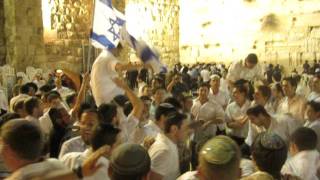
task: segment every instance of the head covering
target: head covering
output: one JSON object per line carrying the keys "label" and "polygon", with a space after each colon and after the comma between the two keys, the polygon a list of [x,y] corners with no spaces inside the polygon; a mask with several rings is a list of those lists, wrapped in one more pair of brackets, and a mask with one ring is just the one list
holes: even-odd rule
{"label": "head covering", "polygon": [[236,156],[239,156],[239,148],[235,142],[230,138],[226,136],[216,136],[207,142],[203,147],[201,151],[200,156],[202,156],[204,160],[211,164],[220,165],[224,165],[228,163],[233,160]]}
{"label": "head covering", "polygon": [[110,166],[112,167],[112,171],[118,174],[123,175],[133,175],[149,171],[150,169],[151,161],[147,151],[141,146],[137,144],[131,144],[127,143],[129,144],[123,144],[117,147],[113,152],[110,159]]}
{"label": "head covering", "polygon": [[214,74],[210,76],[210,79],[213,80],[219,80],[220,78],[221,77],[217,74]]}
{"label": "head covering", "polygon": [[256,141],[259,141],[263,148],[264,147],[265,149],[274,150],[278,150],[283,148],[287,145],[285,143],[281,138],[281,137],[274,133],[265,132],[267,133],[263,133],[258,136]]}

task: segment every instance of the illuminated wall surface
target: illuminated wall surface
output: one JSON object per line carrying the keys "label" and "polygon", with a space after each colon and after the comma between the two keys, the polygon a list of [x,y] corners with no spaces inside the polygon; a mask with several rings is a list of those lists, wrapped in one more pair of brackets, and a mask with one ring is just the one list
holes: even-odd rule
{"label": "illuminated wall surface", "polygon": [[[171,65],[180,61],[186,63],[221,61],[229,62],[243,58],[249,53],[256,52],[262,61],[280,63],[288,67],[301,64],[303,60],[320,59],[320,0],[113,0],[115,7],[126,13],[129,31],[139,39],[143,39],[160,53],[162,61],[167,65]],[[87,44],[90,29],[93,0],[5,0],[0,2],[0,22],[5,20],[4,26],[0,26],[0,36],[0,64],[4,59],[16,68],[23,69],[28,65],[47,67],[68,67],[75,70],[81,69],[84,55],[83,47]],[[128,49],[123,53],[122,60],[130,60],[135,59],[133,52]]]}
{"label": "illuminated wall surface", "polygon": [[315,58],[320,59],[319,49],[320,45],[320,27],[319,29],[320,21],[320,0],[314,0],[246,0],[180,0],[180,58],[181,62],[189,63],[205,61],[230,61],[244,58],[248,53],[253,52],[257,53],[261,60],[270,61],[276,63],[295,65],[300,64],[300,61],[307,59],[312,60]]}

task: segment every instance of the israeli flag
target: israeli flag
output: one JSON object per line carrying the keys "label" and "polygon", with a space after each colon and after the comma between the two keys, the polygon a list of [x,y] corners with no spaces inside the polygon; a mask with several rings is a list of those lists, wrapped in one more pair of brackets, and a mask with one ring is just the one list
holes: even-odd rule
{"label": "israeli flag", "polygon": [[123,14],[112,7],[112,0],[96,0],[95,3],[94,17],[93,24],[93,28],[91,33],[91,37],[92,45],[97,48],[102,49],[111,49],[115,48],[119,44],[120,38],[120,32],[121,28],[125,23],[125,18]]}
{"label": "israeli flag", "polygon": [[159,55],[152,50],[144,41],[139,41],[131,35],[128,32],[125,25],[125,16],[120,12],[113,8],[112,4],[112,0],[96,0],[95,7],[93,25],[93,30],[91,34],[92,45],[97,48],[106,50],[116,48],[121,39],[121,43],[127,43],[132,48],[136,51],[138,57],[146,64],[150,64],[152,67],[155,73],[163,73],[167,72],[167,69],[160,61]]}
{"label": "israeli flag", "polygon": [[167,72],[167,68],[160,62],[160,59],[159,54],[158,54],[148,46],[145,42],[141,40],[139,41],[131,35],[128,32],[125,25],[124,25],[121,30],[120,32],[121,36],[121,41],[119,41],[123,44],[126,43],[132,48],[136,51],[137,56],[141,59],[144,64],[150,64],[155,73],[165,73]]}

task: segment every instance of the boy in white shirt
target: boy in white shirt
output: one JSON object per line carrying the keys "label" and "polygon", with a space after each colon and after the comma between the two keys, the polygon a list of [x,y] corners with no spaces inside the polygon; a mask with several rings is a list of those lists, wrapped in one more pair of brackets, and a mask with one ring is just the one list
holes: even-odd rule
{"label": "boy in white shirt", "polygon": [[315,132],[309,128],[303,127],[296,130],[291,136],[290,142],[290,146],[289,150],[292,156],[285,164],[282,168],[282,174],[288,174],[296,176],[306,180],[317,180],[320,178],[317,173],[320,169],[320,153],[316,150],[317,140],[317,136]]}

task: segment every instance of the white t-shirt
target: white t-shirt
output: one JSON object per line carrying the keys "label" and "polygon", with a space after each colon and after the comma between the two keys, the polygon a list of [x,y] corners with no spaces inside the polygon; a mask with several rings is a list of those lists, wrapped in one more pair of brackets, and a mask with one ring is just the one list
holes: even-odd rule
{"label": "white t-shirt", "polygon": [[298,128],[302,126],[301,121],[294,119],[291,115],[287,114],[282,114],[280,115],[276,115],[271,117],[271,123],[268,129],[266,129],[263,127],[259,127],[249,121],[249,128],[248,135],[245,141],[247,145],[251,146],[255,138],[259,133],[268,131],[274,133],[278,135],[288,144],[289,144],[289,140],[292,133]]}
{"label": "white t-shirt", "polygon": [[200,178],[197,177],[197,173],[199,172],[196,171],[189,171],[185,173],[178,178],[176,179],[179,180],[197,180]]}
{"label": "white t-shirt", "polygon": [[[84,152],[77,152],[69,153],[65,155],[61,158],[61,162],[67,166],[68,168],[72,169],[76,167],[78,166],[76,165],[81,165],[82,163],[92,152],[90,149],[88,149]],[[108,180],[110,179],[108,175],[109,160],[104,157],[100,157],[97,162],[97,165],[103,166],[97,170],[93,175],[83,178],[83,180]]]}
{"label": "white t-shirt", "polygon": [[317,150],[314,150],[310,151],[302,151],[298,153],[291,158],[287,160],[287,161],[282,168],[281,173],[284,174],[288,174],[293,175],[305,180],[316,180],[320,179],[317,176],[317,171],[320,170],[320,155],[318,151]]}
{"label": "white t-shirt", "polygon": [[122,89],[115,85],[113,81],[112,82],[112,78],[117,77],[118,75],[115,69],[116,64],[120,62],[108,51],[103,50],[105,51],[102,51],[93,64],[91,74],[91,79],[90,84],[92,91],[92,93],[96,102],[96,105],[99,106],[103,103],[108,103],[117,95],[125,93]]}
{"label": "white t-shirt", "polygon": [[258,64],[251,69],[245,67],[245,61],[244,61],[240,60],[242,61],[237,61],[231,64],[231,65],[229,68],[228,73],[226,78],[231,81],[234,82],[238,80],[243,79],[250,81],[260,80],[264,79],[261,66]]}
{"label": "white t-shirt", "polygon": [[318,142],[317,145],[317,149],[320,153],[320,119],[318,119],[312,122],[308,121],[306,121],[306,123],[304,125],[304,127],[307,127],[312,129],[317,134],[318,140],[317,138]]}
{"label": "white t-shirt", "polygon": [[[246,116],[246,112],[250,107],[251,103],[247,100],[241,107],[235,102],[230,103],[227,107],[225,112],[226,118],[226,122],[231,122],[242,118]],[[234,136],[242,138],[244,138],[247,136],[248,132],[248,122],[240,129],[234,129],[228,128],[227,131],[228,134]]]}
{"label": "white t-shirt", "polygon": [[221,106],[225,108],[228,104],[230,99],[229,94],[222,90],[219,90],[217,94],[213,94],[211,89],[210,89],[208,97],[209,97],[209,99],[214,101],[221,105]]}
{"label": "white t-shirt", "polygon": [[200,74],[203,80],[203,82],[208,82],[210,79],[210,72],[206,69],[202,69],[204,70],[201,70]]}
{"label": "white t-shirt", "polygon": [[180,174],[179,163],[179,157],[178,152],[177,145],[173,143],[170,139],[163,134],[159,133],[156,138],[154,143],[151,146],[148,151],[149,155],[151,159],[151,170],[154,172],[163,176],[163,180],[173,180],[177,178]]}

